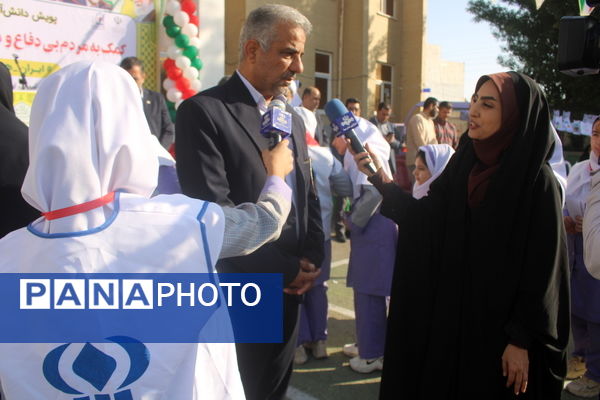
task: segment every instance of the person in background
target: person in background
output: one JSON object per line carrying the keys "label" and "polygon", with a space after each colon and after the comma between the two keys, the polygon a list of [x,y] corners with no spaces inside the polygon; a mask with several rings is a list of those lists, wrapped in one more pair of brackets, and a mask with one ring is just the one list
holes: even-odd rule
{"label": "person in background", "polygon": [[321,94],[318,88],[311,86],[305,88],[301,97],[302,101],[301,107],[293,107],[303,119],[307,129],[318,143],[322,146],[329,146],[329,140],[324,134],[324,130],[319,117],[316,114],[321,98]]}
{"label": "person in background", "polygon": [[450,146],[446,144],[439,144],[437,145],[429,145],[420,147],[415,162],[415,168],[414,172],[415,178],[415,182],[412,194],[415,199],[420,199],[428,194],[430,186],[444,170],[450,159],[454,153],[454,149]]}
{"label": "person in background", "polygon": [[304,296],[300,309],[300,329],[294,361],[297,364],[304,364],[308,359],[307,348],[315,359],[322,359],[327,358],[327,314],[328,310],[327,281],[330,277],[331,263],[331,222],[333,203],[332,194],[345,197],[352,195],[352,184],[342,165],[331,153],[330,148],[320,146],[311,133],[307,129],[306,139],[319,201],[325,241],[324,245],[325,257],[320,267],[321,272],[314,285]]}
{"label": "person in background", "polygon": [[392,111],[391,106],[384,102],[378,104],[376,115],[370,118],[369,121],[376,126],[389,144],[391,148],[389,162],[391,174],[394,176],[396,172],[396,153],[400,150],[402,145],[400,141],[396,139],[394,125],[389,121]]}
{"label": "person in background", "polygon": [[600,118],[597,118],[592,127],[591,146],[589,159],[575,164],[568,175],[564,216],[565,227],[568,234],[569,254],[569,260],[571,268],[571,325],[573,334],[574,350],[568,365],[568,379],[578,379],[566,385],[566,390],[574,395],[587,398],[599,396],[600,392],[600,281],[594,278],[588,271],[584,262],[584,251],[582,231],[586,202],[590,192],[592,174],[600,170],[599,160],[600,154]]}
{"label": "person in background", "polygon": [[[343,353],[352,357],[349,364],[351,369],[359,373],[370,373],[383,368],[383,357],[386,338],[387,306],[386,298],[390,295],[398,230],[395,223],[379,213],[382,197],[377,190],[357,168],[350,153],[345,153],[344,166],[353,184],[351,212],[348,221],[352,234],[347,280],[347,286],[353,288],[356,332],[356,343],[343,346]],[[383,160],[388,160],[391,149],[388,143],[374,125],[365,119],[357,116],[358,126],[355,130],[361,142],[366,144]],[[385,162],[383,169],[387,176],[391,176],[389,166]]]}
{"label": "person in background", "polygon": [[28,204],[21,195],[21,186],[25,176],[29,161],[27,138],[28,138],[28,128],[15,114],[13,103],[13,87],[10,72],[4,63],[0,63],[0,121],[2,121],[0,125],[0,198],[3,206],[0,212],[0,238],[12,231],[28,224],[39,216],[39,212]]}
{"label": "person in background", "polygon": [[389,329],[385,355],[386,364],[382,376],[380,399],[410,398],[415,400],[441,398],[449,400],[468,399],[503,400],[517,396],[531,399],[560,400],[566,369],[566,351],[569,335],[569,272],[560,187],[549,164],[555,144],[547,101],[539,85],[524,74],[510,72],[483,76],[478,81],[469,109],[469,128],[444,171],[431,186],[427,197],[416,200],[390,181],[381,168],[374,174],[364,167],[366,163],[380,161],[365,152],[355,155],[355,160],[383,196],[381,212],[401,226],[388,323]]}
{"label": "person in background", "polygon": [[121,61],[120,66],[128,72],[134,79],[139,89],[143,104],[144,111],[151,133],[156,136],[161,144],[165,149],[169,149],[174,140],[174,127],[170,117],[164,97],[160,93],[144,88],[143,85],[145,81],[146,74],[141,60],[135,57],[127,57]]}
{"label": "person in background", "polygon": [[409,121],[407,126],[406,147],[407,145],[406,161],[409,171],[409,179],[414,180],[412,173],[415,167],[415,158],[419,147],[430,144],[437,144],[437,140],[433,120],[438,114],[438,102],[436,98],[430,97],[425,100],[423,107],[423,111],[412,116]]}
{"label": "person in background", "polygon": [[452,103],[444,101],[439,104],[439,114],[433,119],[437,142],[440,144],[449,144],[454,150],[458,145],[458,135],[456,127],[448,119],[452,111]]}

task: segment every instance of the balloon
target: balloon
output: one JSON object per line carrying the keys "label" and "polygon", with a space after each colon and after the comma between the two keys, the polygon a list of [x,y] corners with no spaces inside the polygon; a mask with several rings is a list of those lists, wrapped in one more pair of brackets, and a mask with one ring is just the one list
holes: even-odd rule
{"label": "balloon", "polygon": [[191,23],[196,26],[199,26],[199,17],[196,15],[190,15],[190,23]]}
{"label": "balloon", "polygon": [[170,110],[170,111],[175,109],[175,104],[172,102],[167,100],[166,102],[168,110]]}
{"label": "balloon", "polygon": [[183,54],[183,50],[176,46],[176,45],[172,45],[168,47],[167,52],[168,57],[174,60],[175,60],[180,56]]}
{"label": "balloon", "polygon": [[181,10],[181,4],[176,0],[169,0],[166,5],[166,10],[167,14],[169,14],[173,16]]}
{"label": "balloon", "polygon": [[165,79],[163,82],[163,88],[167,91],[172,88],[175,87],[175,83],[173,80],[169,79]]}
{"label": "balloon", "polygon": [[190,89],[189,89],[184,92],[183,93],[182,97],[184,98],[182,99],[186,99],[195,95],[196,93],[196,92]]}
{"label": "balloon", "polygon": [[183,55],[180,55],[175,61],[175,65],[179,68],[183,70],[191,66],[191,62],[189,58]]}
{"label": "balloon", "polygon": [[168,104],[173,104],[173,108],[168,110],[169,112],[170,117],[172,122],[175,122],[176,118],[176,113],[175,106],[174,104],[169,102]]}
{"label": "balloon", "polygon": [[189,47],[190,40],[189,36],[188,36],[184,34],[179,34],[174,40],[176,45],[181,48],[186,48],[188,45]]}
{"label": "balloon", "polygon": [[176,88],[182,92],[183,93],[185,93],[185,91],[190,89],[190,81],[185,77],[180,77],[175,83]]}
{"label": "balloon", "polygon": [[188,79],[190,80],[194,80],[198,78],[199,72],[198,74],[198,70],[193,67],[190,66],[183,71],[183,76]]}
{"label": "balloon", "polygon": [[166,70],[170,69],[176,66],[174,59],[168,58],[163,62],[163,68]]}
{"label": "balloon", "polygon": [[175,109],[176,109],[180,106],[183,101],[183,98],[181,99],[175,103]]}
{"label": "balloon", "polygon": [[200,40],[197,36],[193,36],[195,37],[190,37],[190,41],[189,46],[193,46],[197,48],[200,48],[201,41]]}
{"label": "balloon", "polygon": [[182,75],[182,70],[176,67],[174,67],[166,71],[167,75],[171,80],[175,81],[181,77]]}
{"label": "balloon", "polygon": [[197,69],[200,70],[203,68],[203,62],[198,58],[194,58],[192,61],[192,66]]}
{"label": "balloon", "polygon": [[183,54],[187,57],[191,59],[193,59],[198,53],[198,48],[193,46],[188,46],[183,50]]}
{"label": "balloon", "polygon": [[166,29],[167,28],[171,26],[176,26],[175,22],[172,16],[170,15],[168,15],[164,17],[163,21],[163,25]]}
{"label": "balloon", "polygon": [[191,0],[183,0],[180,5],[181,5],[181,9],[190,15],[191,15],[196,11],[196,7],[195,3]]}
{"label": "balloon", "polygon": [[166,29],[166,33],[169,37],[174,38],[178,36],[181,32],[181,28],[179,26],[175,25],[164,28]]}
{"label": "balloon", "polygon": [[188,14],[183,11],[179,11],[173,15],[174,20],[177,25],[181,27],[186,25],[187,24],[188,24],[190,19]]}
{"label": "balloon", "polygon": [[185,25],[181,30],[182,33],[187,35],[191,37],[195,37],[198,36],[198,27],[193,24],[189,23]]}
{"label": "balloon", "polygon": [[168,91],[167,90],[166,96],[168,100],[175,103],[180,100],[181,100],[183,95],[182,92],[175,88],[173,88]]}
{"label": "balloon", "polygon": [[197,79],[190,81],[190,89],[195,91],[196,92],[200,91],[201,87],[201,81]]}

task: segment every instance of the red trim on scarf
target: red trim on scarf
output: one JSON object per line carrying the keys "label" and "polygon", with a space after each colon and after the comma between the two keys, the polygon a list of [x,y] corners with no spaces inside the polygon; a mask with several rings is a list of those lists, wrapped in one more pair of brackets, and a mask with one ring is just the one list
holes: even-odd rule
{"label": "red trim on scarf", "polygon": [[100,198],[76,205],[48,212],[42,213],[46,220],[52,220],[74,215],[79,213],[83,213],[103,206],[113,201],[115,196],[115,192],[113,191],[104,196]]}
{"label": "red trim on scarf", "polygon": [[319,143],[312,137],[308,131],[305,134],[305,136],[306,142],[308,146],[319,146]]}

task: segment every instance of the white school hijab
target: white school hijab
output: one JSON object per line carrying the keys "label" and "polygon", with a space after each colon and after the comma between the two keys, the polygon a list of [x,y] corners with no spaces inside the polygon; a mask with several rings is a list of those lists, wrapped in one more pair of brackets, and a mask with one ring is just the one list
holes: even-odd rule
{"label": "white school hijab", "polygon": [[[41,82],[32,107],[29,131],[29,154],[30,164],[22,188],[23,197],[34,207],[43,212],[52,211],[95,200],[113,191],[119,190],[149,198],[156,187],[158,176],[158,157],[144,113],[138,89],[130,75],[123,69],[110,63],[84,61],[69,65],[50,75]],[[106,206],[83,213],[51,221],[39,220],[35,224],[37,229],[45,233],[70,232],[85,230],[101,225],[112,211],[111,206]]]}
{"label": "white school hijab", "polygon": [[599,155],[592,150],[590,153],[590,158],[574,165],[571,170],[567,180],[565,206],[568,212],[569,216],[574,217],[579,216],[583,217],[585,211],[587,198],[591,188],[591,180],[592,172],[600,170],[598,159]]}
{"label": "white school hijab", "polygon": [[425,153],[426,163],[431,175],[429,179],[420,185],[415,181],[413,188],[413,196],[415,199],[419,199],[427,195],[431,184],[442,173],[455,151],[449,144],[433,144],[419,147],[419,150],[421,150]]}

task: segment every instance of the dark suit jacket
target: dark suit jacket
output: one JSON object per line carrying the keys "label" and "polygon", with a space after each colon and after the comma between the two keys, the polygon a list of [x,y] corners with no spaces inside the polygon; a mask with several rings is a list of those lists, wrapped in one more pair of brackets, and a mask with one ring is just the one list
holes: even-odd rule
{"label": "dark suit jacket", "polygon": [[[237,205],[244,202],[256,202],[267,176],[260,151],[268,147],[269,141],[259,133],[261,117],[254,100],[238,75],[234,74],[225,84],[204,91],[182,103],[178,109],[176,124],[177,138],[176,142],[177,168],[183,193],[193,197],[215,202],[222,205]],[[299,270],[299,258],[306,257],[319,267],[323,258],[323,237],[318,200],[312,184],[309,158],[305,141],[305,128],[301,119],[288,104],[287,109],[293,116],[292,140],[295,155],[294,172],[296,176],[296,187],[295,196],[298,219],[296,228],[292,211],[279,239],[262,247],[251,255],[220,260],[217,267],[221,272],[260,272],[283,273],[285,287],[295,278]]]}
{"label": "dark suit jacket", "polygon": [[155,92],[147,89],[143,89],[143,104],[144,112],[152,134],[158,138],[163,147],[164,146],[167,150],[174,140],[174,128],[164,98],[161,93]]}

